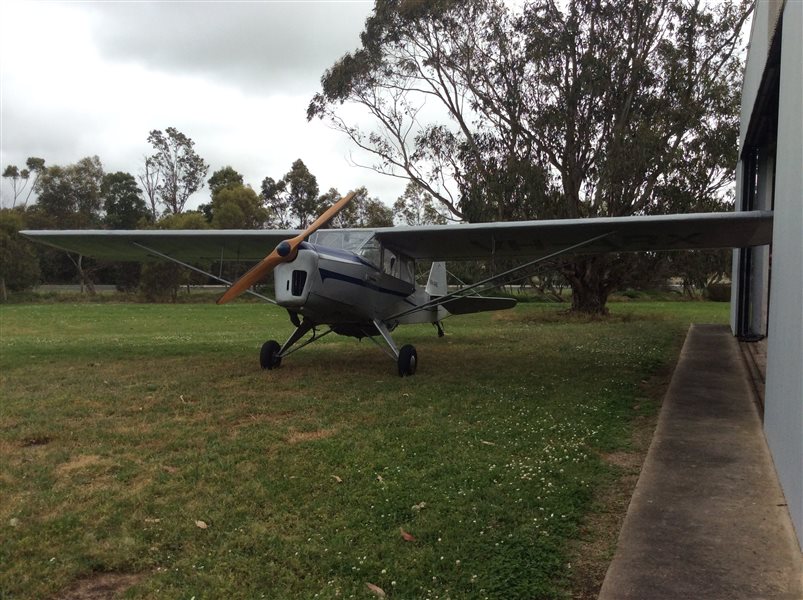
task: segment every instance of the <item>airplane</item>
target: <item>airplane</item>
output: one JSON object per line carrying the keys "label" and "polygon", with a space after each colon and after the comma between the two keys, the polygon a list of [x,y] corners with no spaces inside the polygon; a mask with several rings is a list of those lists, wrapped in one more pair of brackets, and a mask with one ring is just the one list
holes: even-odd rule
{"label": "airplane", "polygon": [[[29,230],[19,232],[28,239],[96,259],[139,261],[167,260],[230,286],[216,303],[224,304],[247,292],[286,309],[296,329],[282,345],[272,339],[261,345],[260,366],[268,371],[277,368],[287,356],[330,333],[375,341],[396,363],[399,376],[413,376],[419,363],[414,345],[397,346],[391,334],[400,324],[433,323],[442,337],[442,321],[449,316],[513,308],[517,300],[505,297],[488,297],[478,294],[498,282],[531,269],[540,263],[564,254],[657,250],[677,250],[756,246],[770,243],[772,232],[772,212],[760,211],[441,225],[388,227],[372,229],[329,229],[323,228],[355,197],[352,191],[327,209],[306,230]],[[449,293],[445,260],[464,260],[495,257],[536,257],[511,269]],[[260,261],[234,283],[201,268],[197,264],[230,261]],[[422,260],[433,261],[426,285],[416,285],[415,262]],[[273,273],[275,299],[264,296],[252,287]],[[275,248],[262,259],[266,248]]]}

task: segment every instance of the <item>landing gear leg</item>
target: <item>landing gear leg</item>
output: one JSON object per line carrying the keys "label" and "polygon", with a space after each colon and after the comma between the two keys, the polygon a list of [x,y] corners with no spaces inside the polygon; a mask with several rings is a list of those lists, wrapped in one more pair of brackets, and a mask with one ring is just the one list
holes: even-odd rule
{"label": "landing gear leg", "polygon": [[417,353],[415,348],[411,345],[405,345],[399,351],[395,344],[386,325],[381,321],[376,319],[372,322],[390,349],[392,357],[396,358],[399,376],[410,376],[415,373],[417,364]]}
{"label": "landing gear leg", "polygon": [[[282,358],[311,343],[330,333],[331,329],[319,334],[315,328],[315,324],[307,318],[299,323],[296,329],[281,347],[276,341],[271,340],[262,345],[260,356],[260,364],[263,369],[271,370],[280,366]],[[291,347],[301,340],[309,331],[313,332],[311,337],[291,350]],[[291,313],[291,318],[294,313]]]}

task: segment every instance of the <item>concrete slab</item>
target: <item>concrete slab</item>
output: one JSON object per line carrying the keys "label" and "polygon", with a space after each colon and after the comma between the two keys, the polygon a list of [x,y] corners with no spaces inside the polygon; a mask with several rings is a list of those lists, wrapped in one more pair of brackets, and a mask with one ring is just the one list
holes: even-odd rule
{"label": "concrete slab", "polygon": [[625,519],[615,554],[600,592],[600,600],[655,600],[688,598],[717,600],[760,599],[803,600],[803,560],[762,431],[750,383],[737,342],[726,326],[699,325],[691,327],[664,401],[656,430]]}

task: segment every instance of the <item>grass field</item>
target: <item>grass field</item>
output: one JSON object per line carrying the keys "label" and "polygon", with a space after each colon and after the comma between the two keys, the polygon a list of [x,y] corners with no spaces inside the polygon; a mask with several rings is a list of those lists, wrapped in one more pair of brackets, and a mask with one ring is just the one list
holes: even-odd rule
{"label": "grass field", "polygon": [[521,305],[512,311],[449,319],[446,338],[438,339],[430,325],[398,329],[397,342],[416,344],[420,363],[416,377],[399,379],[394,364],[371,343],[331,336],[287,358],[280,369],[265,373],[258,368],[258,346],[269,337],[283,340],[292,328],[284,311],[255,304],[212,305],[50,304],[0,306],[0,598],[49,598],[108,573],[126,575],[127,598],[376,598],[380,588],[391,598],[564,598],[576,593],[572,562],[581,564],[595,534],[587,528],[599,490],[616,484],[622,469],[605,457],[629,447],[634,419],[655,413],[656,403],[644,386],[651,376],[673,364],[689,322],[725,322],[728,304],[680,302],[614,304],[611,318],[601,321],[566,319],[553,305]]}

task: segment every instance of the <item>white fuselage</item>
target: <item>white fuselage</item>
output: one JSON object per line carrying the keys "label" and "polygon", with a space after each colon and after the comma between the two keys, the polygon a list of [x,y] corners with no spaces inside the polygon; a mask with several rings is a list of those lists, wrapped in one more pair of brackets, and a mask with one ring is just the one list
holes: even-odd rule
{"label": "white fuselage", "polygon": [[[354,252],[336,249],[305,243],[294,260],[277,266],[274,271],[275,283],[275,297],[278,304],[317,323],[335,325],[370,326],[374,320],[387,321],[391,316],[427,302],[431,297],[412,281],[412,271],[408,276],[410,282],[389,274]],[[388,323],[391,328],[402,323],[420,323],[435,322],[445,317],[447,312],[442,308],[434,307],[430,310],[425,309]]]}

